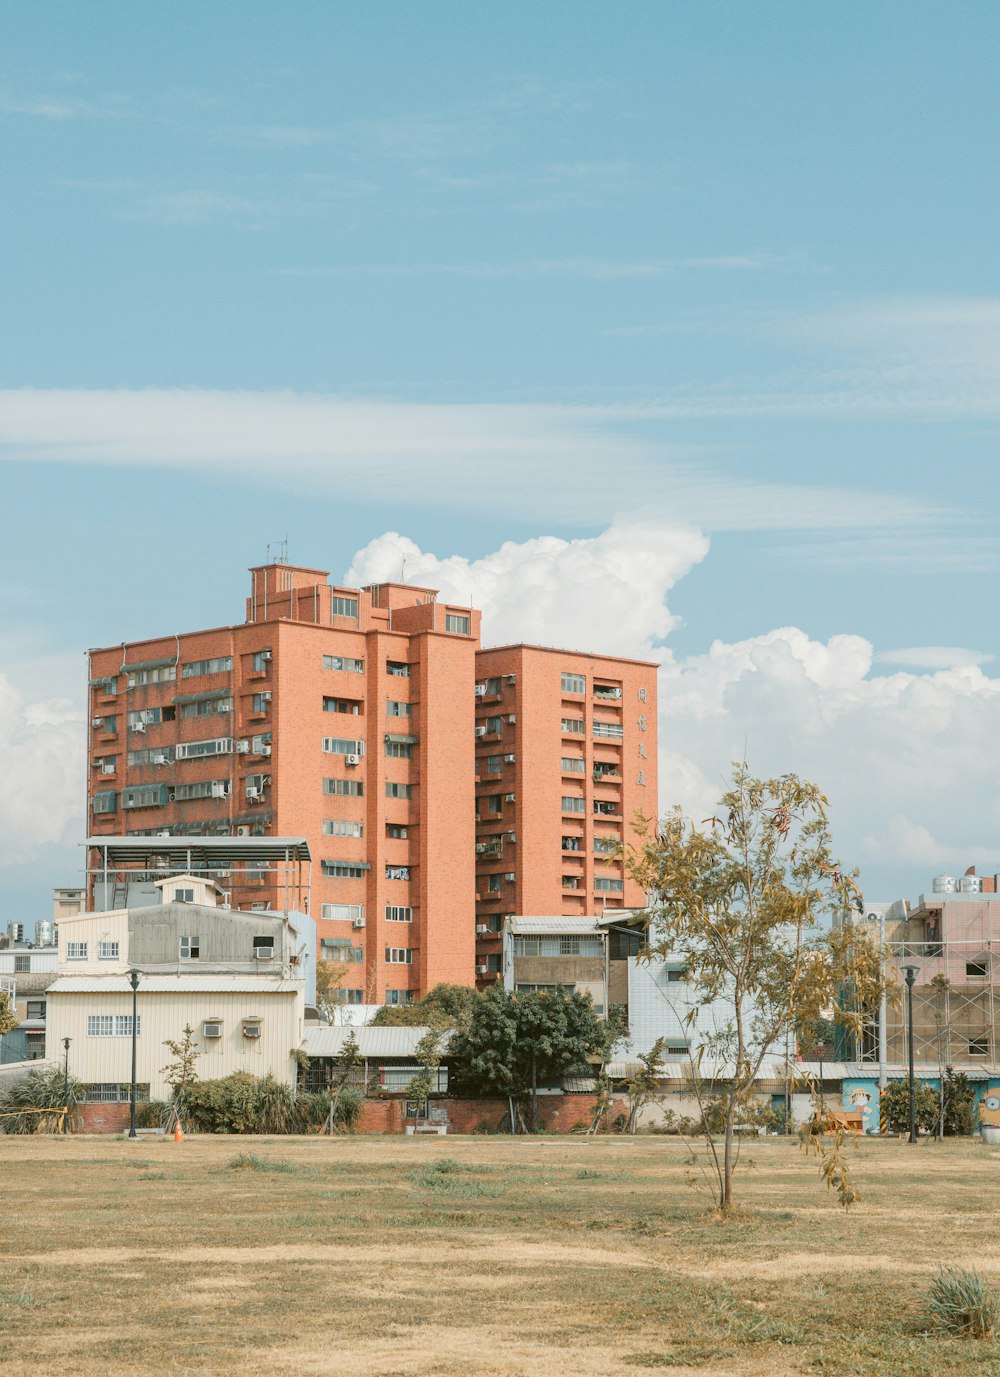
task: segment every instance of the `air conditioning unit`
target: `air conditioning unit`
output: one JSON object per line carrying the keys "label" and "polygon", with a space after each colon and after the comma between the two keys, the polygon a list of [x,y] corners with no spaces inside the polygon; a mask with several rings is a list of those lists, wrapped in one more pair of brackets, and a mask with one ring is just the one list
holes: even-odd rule
{"label": "air conditioning unit", "polygon": [[251,829],[249,825],[239,825],[236,829],[236,837],[247,837],[251,835]]}
{"label": "air conditioning unit", "polygon": [[165,765],[169,762],[166,753],[159,752],[161,753],[155,753],[151,758],[151,763],[155,765]]}
{"label": "air conditioning unit", "polygon": [[511,673],[503,676],[506,682],[512,684],[516,683],[516,674]]}
{"label": "air conditioning unit", "polygon": [[145,733],[146,725],[144,721],[138,721],[133,724],[132,729],[135,732],[140,733]]}
{"label": "air conditioning unit", "polygon": [[487,849],[487,841],[476,842],[475,846],[476,854],[484,854]]}
{"label": "air conditioning unit", "polygon": [[516,759],[516,755],[512,753],[508,753],[503,756],[503,762],[507,764],[511,764],[515,763]]}
{"label": "air conditioning unit", "polygon": [[475,728],[475,736],[478,738],[484,737],[487,733],[487,729],[485,725],[477,725]]}
{"label": "air conditioning unit", "polygon": [[508,723],[512,725],[516,723],[516,714],[510,714],[507,719]]}
{"label": "air conditioning unit", "polygon": [[103,726],[104,720],[102,717],[96,717],[92,719],[92,727],[97,730]]}
{"label": "air conditioning unit", "polygon": [[507,834],[509,841],[513,843],[517,841],[516,833],[513,831],[509,831]]}
{"label": "air conditioning unit", "polygon": [[476,931],[477,935],[484,935],[490,932],[489,926],[484,924],[476,924]]}
{"label": "air conditioning unit", "polygon": [[236,742],[236,751],[241,754],[249,752],[251,743],[248,739],[241,739]]}
{"label": "air conditioning unit", "polygon": [[352,921],[352,927],[355,929],[363,929],[366,925],[366,921],[364,915],[356,916]]}
{"label": "air conditioning unit", "polygon": [[486,685],[476,683],[474,692],[476,697],[486,697]]}
{"label": "air conditioning unit", "polygon": [[244,1038],[257,1039],[261,1038],[261,1025],[259,1021],[255,1020],[245,1020],[243,1024],[243,1034]]}
{"label": "air conditioning unit", "polygon": [[252,802],[256,802],[260,800],[261,796],[261,792],[259,788],[252,786],[248,786],[246,789],[246,798]]}
{"label": "air conditioning unit", "polygon": [[222,1037],[223,1033],[223,1026],[221,1021],[205,1021],[203,1025],[203,1036],[207,1039],[217,1039]]}
{"label": "air conditioning unit", "polygon": [[269,662],[272,658],[272,653],[271,649],[266,649],[260,652],[260,658],[262,661]]}
{"label": "air conditioning unit", "polygon": [[266,960],[270,960],[274,958],[274,950],[272,945],[267,947],[254,947],[254,956],[257,961]]}
{"label": "air conditioning unit", "polygon": [[476,970],[477,974],[484,975],[488,973],[488,967],[485,965],[477,965]]}
{"label": "air conditioning unit", "polygon": [[213,783],[211,787],[211,797],[214,799],[225,799],[228,795],[228,788],[226,784],[222,783]]}
{"label": "air conditioning unit", "polygon": [[506,803],[511,803],[515,802],[516,795],[512,792],[505,794],[504,798]]}
{"label": "air conditioning unit", "polygon": [[515,882],[516,878],[516,872],[506,872],[504,875],[504,880],[509,883]]}
{"label": "air conditioning unit", "polygon": [[345,763],[349,766],[357,766],[360,764],[361,756],[357,753],[350,753],[345,756]]}
{"label": "air conditioning unit", "polygon": [[270,757],[272,753],[272,748],[270,744],[265,743],[260,746],[259,755],[266,757]]}
{"label": "air conditioning unit", "polygon": [[272,694],[269,690],[260,694],[261,701],[266,702],[272,701]]}
{"label": "air conditioning unit", "polygon": [[115,773],[115,769],[114,765],[105,764],[101,766],[101,774],[106,775],[112,775]]}

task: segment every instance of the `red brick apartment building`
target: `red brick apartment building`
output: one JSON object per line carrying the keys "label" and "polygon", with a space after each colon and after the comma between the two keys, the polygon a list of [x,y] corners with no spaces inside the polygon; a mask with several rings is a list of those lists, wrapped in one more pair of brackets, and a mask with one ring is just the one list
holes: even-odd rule
{"label": "red brick apartment building", "polygon": [[[245,624],[127,643],[89,652],[88,817],[90,835],[278,835],[307,837],[313,858],[311,901],[323,957],[348,964],[342,998],[349,1003],[406,1003],[442,980],[466,984],[489,979],[498,968],[503,914],[585,913],[642,900],[619,870],[602,864],[601,850],[636,809],[656,813],[656,681],[655,665],[520,646],[480,651],[480,612],[440,602],[436,591],[393,583],[357,590],[330,586],[326,572],[275,563],[253,569]],[[269,874],[233,871],[226,881],[234,906],[285,906]]]}

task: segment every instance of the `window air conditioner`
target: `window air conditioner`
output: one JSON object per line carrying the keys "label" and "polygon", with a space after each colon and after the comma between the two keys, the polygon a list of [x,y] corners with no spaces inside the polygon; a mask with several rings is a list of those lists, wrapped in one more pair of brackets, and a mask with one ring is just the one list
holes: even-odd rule
{"label": "window air conditioner", "polygon": [[266,960],[270,960],[274,958],[274,950],[273,946],[262,946],[254,948],[254,956],[257,961]]}
{"label": "window air conditioner", "polygon": [[97,730],[103,726],[104,719],[101,717],[96,717],[92,719],[92,727]]}
{"label": "window air conditioner", "polygon": [[507,764],[513,764],[516,760],[516,756],[512,753],[508,753],[503,756],[503,762]]}
{"label": "window air conditioner", "polygon": [[155,765],[166,765],[168,762],[167,754],[163,753],[155,753],[151,759],[151,763]]}
{"label": "window air conditioner", "polygon": [[516,842],[517,838],[516,836],[516,832],[510,830],[507,834],[509,841]]}
{"label": "window air conditioner", "polygon": [[221,1038],[223,1033],[223,1026],[221,1021],[205,1021],[203,1027],[203,1036],[207,1039],[214,1039]]}
{"label": "window air conditioner", "polygon": [[477,725],[475,728],[475,734],[476,738],[483,737],[487,734],[487,729],[485,725]]}
{"label": "window air conditioner", "polygon": [[260,656],[261,660],[266,662],[271,661],[272,657],[272,653],[271,649],[266,649],[260,652]]}
{"label": "window air conditioner", "polygon": [[349,766],[357,766],[360,764],[361,756],[357,753],[350,753],[345,756],[345,763]]}
{"label": "window air conditioner", "polygon": [[263,702],[272,702],[272,693],[268,691],[261,693],[260,697]]}
{"label": "window air conditioner", "polygon": [[242,739],[236,742],[236,749],[237,753],[248,753],[250,750],[250,740]]}
{"label": "window air conditioner", "polygon": [[257,1039],[261,1038],[261,1025],[259,1021],[255,1020],[248,1020],[243,1022],[243,1034],[244,1038]]}
{"label": "window air conditioner", "polygon": [[475,846],[476,854],[482,854],[486,852],[487,848],[487,844],[484,840],[480,842],[477,842]]}
{"label": "window air conditioner", "polygon": [[511,713],[508,717],[508,723],[512,725],[516,723],[516,715]]}
{"label": "window air conditioner", "polygon": [[516,872],[506,872],[504,875],[504,880],[509,883],[515,882],[516,878]]}
{"label": "window air conditioner", "polygon": [[266,743],[261,745],[259,753],[261,756],[270,757],[272,753],[272,746]]}
{"label": "window air conditioner", "polygon": [[488,973],[488,967],[485,965],[477,965],[476,970],[477,974],[484,975]]}
{"label": "window air conditioner", "polygon": [[363,915],[355,917],[352,921],[352,927],[356,929],[361,929],[365,927],[366,922],[365,917]]}
{"label": "window air conditioner", "polygon": [[475,697],[486,697],[486,684],[475,684]]}
{"label": "window air conditioner", "polygon": [[132,730],[138,733],[144,733],[146,729],[146,725],[144,721],[138,721],[133,724]]}
{"label": "window air conditioner", "polygon": [[115,768],[113,765],[105,764],[101,766],[101,774],[106,775],[111,775],[115,774]]}
{"label": "window air conditioner", "polygon": [[246,798],[253,803],[259,801],[261,797],[261,793],[260,789],[249,785],[246,789]]}
{"label": "window air conditioner", "polygon": [[516,795],[512,792],[505,794],[505,802],[511,803],[515,802]]}
{"label": "window air conditioner", "polygon": [[247,825],[241,825],[236,827],[236,837],[247,837],[251,835],[251,828]]}
{"label": "window air conditioner", "polygon": [[228,789],[226,785],[222,783],[213,783],[211,787],[211,797],[214,799],[225,799],[228,795]]}
{"label": "window air conditioner", "polygon": [[490,930],[488,925],[482,924],[476,924],[476,931],[477,935],[481,935],[488,934]]}

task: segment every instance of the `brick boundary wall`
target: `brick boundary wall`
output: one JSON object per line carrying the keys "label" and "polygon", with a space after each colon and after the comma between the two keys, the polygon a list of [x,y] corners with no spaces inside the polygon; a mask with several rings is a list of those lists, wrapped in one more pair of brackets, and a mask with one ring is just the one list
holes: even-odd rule
{"label": "brick boundary wall", "polygon": [[[434,1099],[434,1107],[447,1109],[449,1133],[463,1135],[477,1132],[496,1132],[508,1111],[507,1101],[498,1099],[443,1099]],[[570,1132],[584,1130],[590,1126],[595,1112],[596,1098],[592,1093],[566,1095],[547,1095],[539,1097],[539,1127],[550,1132]],[[405,1098],[387,1097],[365,1101],[357,1132],[361,1134],[401,1135],[405,1128]],[[80,1132],[87,1134],[126,1133],[129,1123],[129,1105],[125,1103],[92,1103],[79,1106]],[[628,1109],[625,1100],[612,1099],[609,1110],[612,1125],[619,1114],[627,1117]],[[526,1119],[530,1119],[530,1105],[524,1109]]]}

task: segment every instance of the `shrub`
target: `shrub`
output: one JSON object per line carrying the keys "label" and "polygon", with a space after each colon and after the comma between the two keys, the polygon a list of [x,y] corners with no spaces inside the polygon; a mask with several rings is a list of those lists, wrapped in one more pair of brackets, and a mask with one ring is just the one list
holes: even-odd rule
{"label": "shrub", "polygon": [[[330,1092],[298,1093],[272,1076],[257,1077],[245,1072],[236,1072],[222,1079],[198,1082],[185,1089],[186,1121],[192,1129],[203,1132],[231,1134],[304,1133],[311,1126],[321,1125],[327,1120],[333,1096]],[[364,1102],[364,1094],[359,1088],[346,1086],[341,1088],[334,1115],[334,1126],[342,1131],[351,1131],[357,1124]]]}
{"label": "shrub", "polygon": [[942,1269],[932,1284],[926,1297],[928,1314],[936,1329],[975,1338],[988,1338],[992,1336],[1000,1307],[1000,1301],[994,1291],[986,1285],[980,1275],[974,1270],[947,1267]]}
{"label": "shrub", "polygon": [[[907,1080],[892,1080],[882,1089],[880,1099],[880,1113],[891,1132],[907,1132],[909,1127],[909,1084]],[[938,1095],[934,1088],[917,1081],[915,1088],[916,1123],[918,1128],[932,1133],[937,1126],[939,1110]]]}
{"label": "shrub", "polygon": [[[69,1128],[74,1129],[78,1123],[77,1108],[83,1098],[83,1084],[71,1076],[67,1082],[63,1070],[57,1067],[45,1067],[28,1073],[21,1081],[0,1088],[0,1114],[12,1114],[16,1116],[0,1119],[0,1130],[10,1134],[31,1134],[39,1132],[54,1132],[58,1127],[58,1111],[65,1107],[69,1110]],[[52,1114],[32,1112],[39,1110],[52,1110]]]}

